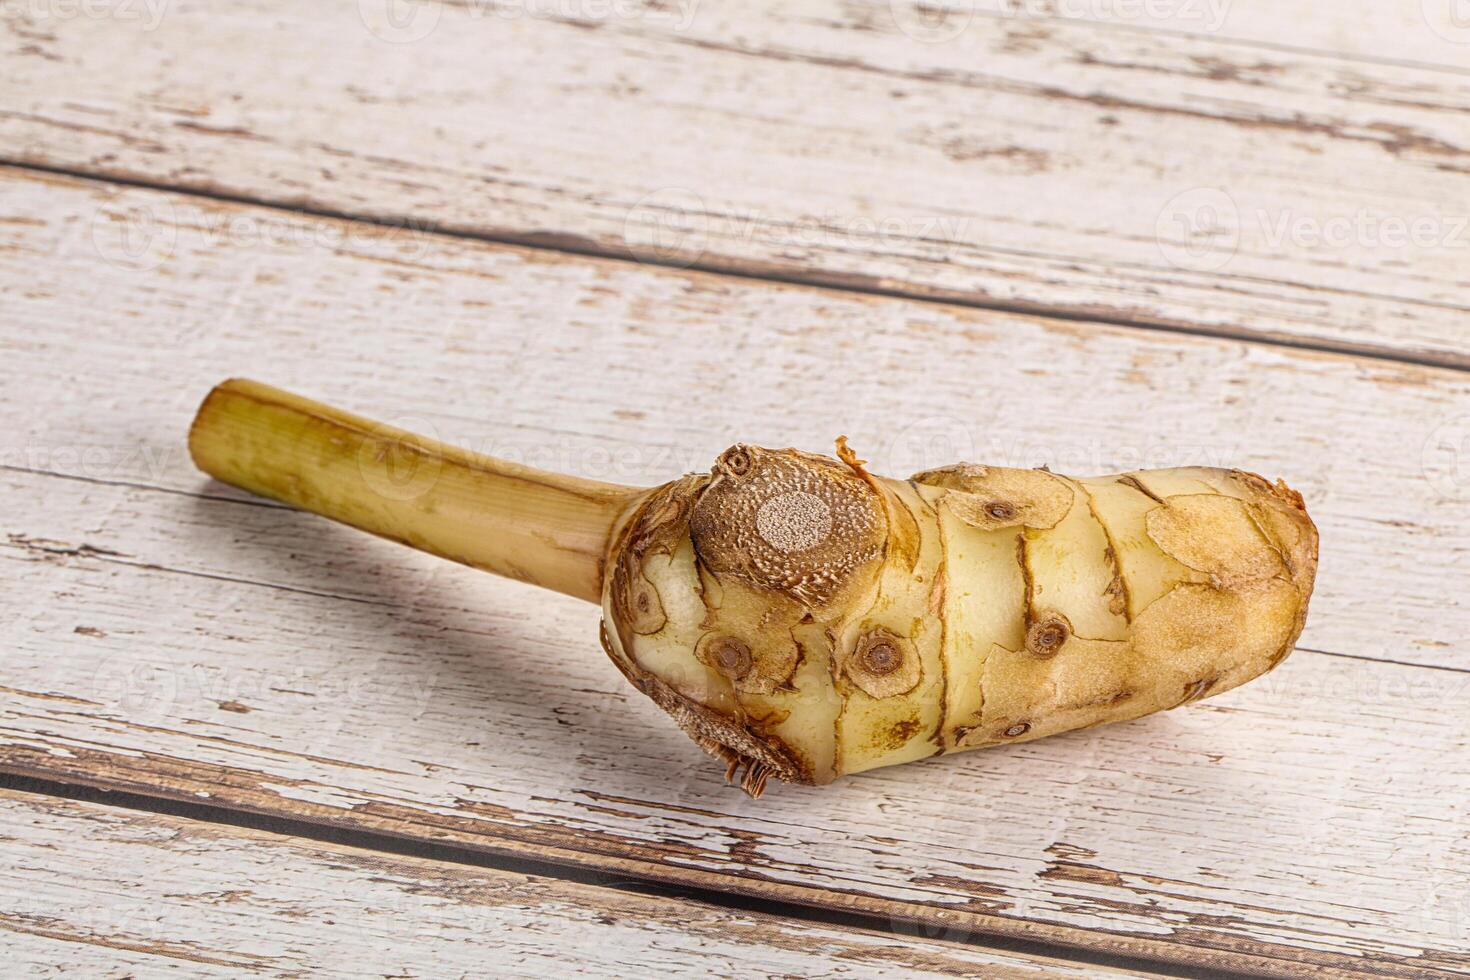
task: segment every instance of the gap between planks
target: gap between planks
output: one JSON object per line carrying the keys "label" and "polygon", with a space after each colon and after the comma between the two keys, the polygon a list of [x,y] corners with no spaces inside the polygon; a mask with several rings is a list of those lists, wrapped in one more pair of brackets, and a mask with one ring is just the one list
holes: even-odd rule
{"label": "gap between planks", "polygon": [[[490,852],[346,826],[335,826],[269,813],[212,805],[176,797],[145,794],[0,771],[0,791],[71,800],[314,841],[371,852],[564,881],[621,892],[691,900],[731,911],[779,916],[783,919],[902,939],[907,927],[919,939],[935,939],[975,948],[1057,960],[1115,970],[1170,977],[1209,977],[1252,974],[1212,965],[1208,970],[1137,955],[1110,954],[1094,945],[1077,945],[1000,935],[974,935],[966,930],[948,929],[918,920],[900,921],[894,916],[879,916],[859,910],[806,905],[786,900],[753,897],[693,883],[675,883],[633,873],[616,874],[519,854]],[[1340,975],[1330,969],[1320,976]],[[1250,965],[1265,966],[1269,960]]]}
{"label": "gap between planks", "polygon": [[[1005,915],[897,905],[875,899],[862,887],[836,897],[825,889],[764,879],[759,871],[731,874],[711,871],[699,865],[630,853],[625,840],[579,852],[575,844],[544,835],[534,812],[500,814],[497,827],[459,828],[437,823],[429,814],[406,815],[389,803],[350,807],[267,799],[245,781],[278,784],[286,780],[236,768],[231,772],[206,764],[181,764],[180,760],[123,750],[105,761],[85,743],[71,742],[71,750],[57,745],[44,757],[21,741],[6,760],[10,771],[143,795],[163,796],[189,802],[206,795],[219,805],[271,814],[290,813],[289,820],[360,829],[392,839],[456,839],[465,850],[529,855],[554,863],[574,863],[646,880],[732,892],[794,904],[817,904],[845,911],[858,910],[874,921],[888,921],[901,930],[924,930],[913,934],[1044,937],[1057,946],[1100,947],[1139,958],[1287,975],[1318,976],[1359,975],[1430,976],[1449,975],[1409,961],[1371,959],[1349,965],[1341,956],[1318,958],[1307,951],[1250,944],[1227,949],[1198,945],[1188,936],[1164,940],[1137,933],[1096,937],[1071,927],[1016,920]],[[1072,869],[1085,880],[1108,872],[1092,868],[1088,856]]]}
{"label": "gap between planks", "polygon": [[1252,330],[1181,323],[1143,317],[1126,317],[1100,311],[1089,313],[1041,304],[1011,303],[980,299],[970,293],[940,289],[928,291],[882,286],[857,276],[813,268],[801,273],[758,262],[669,260],[627,249],[611,249],[583,236],[555,233],[499,234],[446,227],[442,223],[405,216],[394,219],[170,183],[77,168],[40,164],[0,155],[0,170],[47,175],[242,206],[257,207],[301,218],[343,221],[449,239],[499,245],[683,271],[695,271],[750,281],[819,288],[845,293],[1037,317],[1066,322],[1235,341],[1248,344],[1470,372],[1470,354],[1419,354],[1386,346],[1345,341],[1313,340]]}
{"label": "gap between planks", "polygon": [[[501,22],[480,7],[426,5],[427,17],[446,19],[426,52],[392,45],[353,12],[256,0],[256,9],[223,21],[179,11],[140,45],[158,58],[121,57],[116,32],[79,19],[33,31],[3,100],[22,109],[0,111],[11,155],[44,166],[70,167],[396,220],[410,214],[485,235],[612,252],[658,252],[672,230],[677,251],[704,254],[703,265],[949,298],[1067,310],[1076,315],[1290,338],[1463,362],[1463,216],[1447,211],[1458,197],[1464,91],[1445,75],[1344,63],[1334,58],[1251,57],[1201,35],[1101,30],[1074,20],[976,18],[954,44],[924,44],[894,21],[908,5],[818,0],[718,11],[671,29],[666,10],[634,27],[597,17]],[[1453,52],[1415,12],[1365,4],[1292,17],[1263,0],[1236,0],[1229,33],[1271,41],[1287,34],[1313,46],[1395,54],[1437,62]],[[1393,242],[1377,231],[1378,216],[1433,221],[1434,241]],[[242,93],[242,73],[218,70],[241,59],[285,67]],[[1194,206],[1234,213],[1223,236],[1186,219]],[[119,78],[106,92],[77,84],[82,75]],[[453,84],[459,64],[478,65],[473,86]],[[1347,232],[1340,242],[1309,238],[1313,225]],[[1349,21],[1375,39],[1370,49],[1341,32]],[[816,103],[795,93],[829,91]]]}
{"label": "gap between planks", "polygon": [[[13,933],[9,961],[72,972],[183,960],[214,976],[211,966],[264,971],[285,968],[278,975],[414,975],[413,967],[448,976],[450,965],[536,976],[528,964],[550,959],[580,975],[620,975],[626,954],[636,949],[672,975],[697,977],[730,972],[739,964],[773,975],[804,975],[838,964],[874,978],[899,965],[925,976],[986,976],[1022,980],[1054,975],[1128,977],[1160,975],[1101,956],[1065,960],[1031,944],[983,945],[806,913],[802,910],[583,874],[528,861],[495,861],[426,844],[408,849],[393,839],[323,833],[321,828],[250,819],[248,815],[0,777],[0,809],[13,823],[0,845],[10,878],[22,887],[0,896],[0,931]],[[79,869],[55,863],[57,853],[76,853],[87,862]],[[350,940],[351,956],[345,962],[338,951]]]}

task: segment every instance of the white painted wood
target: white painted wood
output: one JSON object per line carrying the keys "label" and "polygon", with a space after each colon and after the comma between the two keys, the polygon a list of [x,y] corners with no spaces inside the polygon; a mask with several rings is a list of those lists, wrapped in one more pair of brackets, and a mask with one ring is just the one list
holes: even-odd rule
{"label": "white painted wood", "polygon": [[[1470,654],[1458,645],[1461,585],[1470,581],[1470,376],[1459,372],[1078,324],[751,282],[369,229],[172,196],[11,174],[0,182],[3,211],[15,215],[13,248],[0,253],[0,281],[26,283],[10,306],[2,399],[10,425],[0,438],[0,465],[194,492],[204,485],[183,447],[187,425],[208,387],[230,375],[251,376],[491,454],[599,479],[650,485],[708,465],[738,439],[824,451],[844,432],[878,472],[901,475],[963,459],[1087,474],[1191,463],[1237,466],[1286,479],[1305,494],[1324,534],[1322,574],[1304,647],[1343,654],[1470,669]],[[259,557],[259,575],[294,588],[332,591],[333,570],[266,552]],[[236,575],[252,540],[210,557],[186,538],[154,560],[211,574]],[[99,252],[121,256],[125,235],[177,221],[136,264],[98,262]],[[39,512],[25,532],[66,539],[89,527],[54,509]],[[38,389],[36,377],[65,379]]]}
{"label": "white painted wood", "polygon": [[[1470,709],[1465,675],[1299,653],[1272,677],[1200,705],[1135,723],[865,774],[817,791],[780,786],[757,803],[745,799],[652,705],[625,688],[587,637],[588,611],[569,600],[539,601],[512,584],[435,576],[434,582],[467,608],[452,612],[414,606],[412,576],[385,566],[380,603],[349,602],[58,553],[35,545],[0,548],[8,618],[0,755],[6,768],[400,834],[891,916],[931,918],[927,929],[956,938],[1060,928],[1098,947],[1207,963],[1223,949],[1268,956],[1304,974],[1323,967],[1415,977],[1465,972],[1470,882],[1460,808],[1470,791],[1461,721]],[[302,547],[329,547],[314,532],[299,528]]]}
{"label": "white painted wood", "polygon": [[29,976],[526,977],[727,976],[883,977],[900,968],[907,977],[1120,977],[1140,974],[907,934],[850,929],[719,908],[696,900],[647,895],[548,878],[397,856],[245,829],[67,800],[0,791],[6,833],[0,840],[0,935],[8,973]]}
{"label": "white painted wood", "polygon": [[[1188,962],[1293,972],[1360,970],[1415,977],[1469,971],[1470,886],[1461,808],[1470,791],[1463,720],[1470,708],[1462,599],[1470,505],[1454,463],[1453,420],[1468,411],[1470,380],[1457,372],[828,292],[287,218],[257,209],[8,173],[0,184],[10,243],[0,251],[0,282],[14,283],[3,328],[5,544],[0,544],[0,761],[7,769],[253,809],[929,923],[965,938],[997,931]],[[716,768],[603,661],[592,607],[461,569],[202,482],[181,451],[189,416],[208,385],[230,373],[252,374],[475,448],[632,483],[703,465],[735,437],[817,449],[841,430],[879,467],[897,472],[962,456],[1048,451],[1058,468],[1091,469],[1222,455],[1300,484],[1325,528],[1322,585],[1305,645],[1279,672],[1234,693],[1136,723],[866,774],[815,792],[779,787],[755,804],[721,784]],[[167,214],[175,231],[129,260],[118,251],[128,215]]]}
{"label": "white painted wood", "polygon": [[[1470,20],[1449,0],[1416,0],[1391,4],[1360,0],[1346,0],[1328,5],[1262,0],[951,0],[932,4],[932,8],[954,10],[926,31],[924,20],[906,19],[920,36],[937,38],[933,43],[954,43],[950,36],[967,28],[974,18],[998,18],[1018,24],[1060,22],[1122,32],[1155,32],[1213,39],[1239,49],[1335,55],[1349,61],[1416,64],[1464,75],[1470,65]],[[902,17],[909,7],[901,4],[897,13]]]}
{"label": "white painted wood", "polygon": [[[1029,11],[1028,0],[991,0],[955,37],[938,44],[907,2],[732,3],[400,3],[397,22],[376,15],[377,5],[251,0],[224,10],[172,3],[154,20],[43,16],[23,5],[12,18],[6,74],[0,81],[0,138],[9,159],[489,235],[741,271],[1185,329],[1262,336],[1470,365],[1464,334],[1470,253],[1467,45],[1448,44],[1416,17],[1421,1],[1319,5],[1241,2],[1218,32],[1166,25],[1100,26],[1087,18],[994,16],[997,10]],[[1099,16],[1146,0],[1072,0]],[[1149,0],[1145,10],[1207,6],[1224,0]],[[1348,50],[1344,58],[1295,49]]]}

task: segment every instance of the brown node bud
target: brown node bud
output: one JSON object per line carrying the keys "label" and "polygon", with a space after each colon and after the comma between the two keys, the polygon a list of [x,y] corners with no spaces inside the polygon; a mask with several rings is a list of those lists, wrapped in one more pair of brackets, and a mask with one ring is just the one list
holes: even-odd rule
{"label": "brown node bud", "polygon": [[909,692],[918,685],[922,672],[917,652],[911,642],[885,629],[876,628],[861,635],[849,655],[844,659],[843,668],[848,679],[863,692],[874,698],[885,698]]}
{"label": "brown node bud", "polygon": [[983,530],[996,530],[1017,525],[1038,529],[1050,529],[1062,521],[1075,503],[1075,491],[1065,480],[1037,470],[1023,470],[964,464],[917,473],[913,479],[918,483],[951,491],[941,498],[945,506],[962,521]]}
{"label": "brown node bud", "polygon": [[889,674],[900,667],[903,659],[902,654],[893,644],[885,639],[879,639],[867,647],[861,655],[863,668],[869,673],[879,676]]}
{"label": "brown node bud", "polygon": [[731,476],[738,477],[747,475],[751,471],[752,463],[750,455],[743,446],[736,445],[726,450],[718,460],[718,466]]}
{"label": "brown node bud", "polygon": [[753,636],[750,641],[720,631],[705,634],[696,645],[694,655],[698,661],[731,681],[738,692],[753,694],[769,694],[788,682],[800,660],[800,652],[795,642],[779,642],[775,633]]}
{"label": "brown node bud", "polygon": [[614,587],[615,608],[621,621],[636,634],[649,635],[657,633],[663,629],[667,622],[667,617],[657,590],[636,568],[621,567],[615,578]]}
{"label": "brown node bud", "polygon": [[1017,515],[1017,510],[1015,506],[1007,501],[995,500],[987,503],[984,508],[987,515],[997,521],[1012,521]]}
{"label": "brown node bud", "polygon": [[750,670],[753,660],[748,646],[733,637],[720,637],[711,644],[709,650],[709,658],[716,669],[732,679],[742,677]]}
{"label": "brown node bud", "polygon": [[688,517],[696,492],[707,482],[707,478],[690,476],[658,488],[629,524],[620,543],[611,578],[612,619],[615,629],[625,642],[628,634],[651,635],[661,632],[667,624],[667,614],[657,589],[644,573],[645,560],[652,554],[671,554],[688,533]]}
{"label": "brown node bud", "polygon": [[1037,657],[1049,658],[1057,654],[1072,634],[1072,630],[1067,620],[1059,615],[1054,615],[1034,623],[1027,632],[1026,641],[1027,650]]}
{"label": "brown node bud", "polygon": [[1021,722],[1011,726],[1004,731],[1003,735],[1008,738],[1013,738],[1021,736],[1029,732],[1031,727],[1029,723]]}

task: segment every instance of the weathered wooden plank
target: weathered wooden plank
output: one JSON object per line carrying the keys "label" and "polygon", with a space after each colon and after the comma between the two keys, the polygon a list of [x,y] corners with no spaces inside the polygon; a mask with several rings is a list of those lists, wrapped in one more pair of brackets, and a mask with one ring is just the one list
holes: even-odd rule
{"label": "weathered wooden plank", "polygon": [[648,895],[545,877],[386,854],[218,824],[0,790],[6,833],[0,840],[0,922],[9,970],[31,976],[102,975],[279,976],[627,976],[632,961],[647,975],[686,977],[754,975],[815,977],[960,976],[1011,978],[1138,976],[1130,971],[962,944],[918,935],[839,927],[717,907],[693,899]]}
{"label": "weathered wooden plank", "polygon": [[[399,21],[376,16],[374,6],[255,0],[220,11],[173,4],[158,20],[60,19],[22,8],[9,19],[7,71],[0,87],[0,134],[8,159],[495,236],[732,270],[1183,329],[1268,337],[1470,366],[1463,333],[1470,255],[1470,214],[1463,205],[1470,155],[1463,123],[1470,96],[1463,71],[1339,58],[1224,39],[1225,34],[1106,29],[1077,19],[974,16],[952,41],[930,44],[900,31],[894,15],[923,37],[906,3],[606,4],[555,12],[516,3],[399,4]],[[1271,36],[1305,22],[1320,38],[1363,29],[1362,4],[1285,8],[1258,20],[1261,0],[1238,18]],[[1437,61],[1442,44],[1427,27],[1420,35],[1434,51],[1400,55]],[[1396,8],[1365,22],[1397,25],[1407,15]]]}
{"label": "weathered wooden plank", "polygon": [[[1470,707],[1459,592],[1468,525],[1456,469],[1424,469],[1424,451],[1468,403],[1464,374],[1201,338],[1171,337],[400,234],[143,192],[10,173],[1,185],[11,238],[0,254],[0,281],[16,282],[4,327],[6,543],[0,550],[1,761],[10,770],[252,809],[928,923],[964,934],[1030,935],[1172,960],[1285,971],[1358,970],[1417,977],[1466,971],[1466,847],[1456,808],[1469,791],[1459,720]],[[868,774],[817,792],[782,789],[754,805],[736,794],[652,705],[631,694],[594,645],[592,608],[454,567],[201,482],[182,454],[183,429],[207,384],[231,372],[257,374],[481,449],[631,483],[702,465],[735,437],[817,448],[840,430],[894,472],[968,455],[1086,470],[1224,456],[1292,478],[1318,506],[1328,559],[1308,645],[1343,657],[1300,652],[1276,674],[1227,696],[1134,724]],[[128,211],[175,213],[179,235],[133,263],[111,264]]]}
{"label": "weathered wooden plank", "polygon": [[[51,545],[2,546],[7,659],[0,719],[0,764],[8,770],[248,809],[809,904],[856,909],[959,938],[996,934],[1030,936],[1182,962],[1307,974],[1320,969],[1421,978],[1469,972],[1470,880],[1459,806],[1470,790],[1461,720],[1470,709],[1467,676],[1300,653],[1268,680],[1151,720],[862,775],[819,791],[786,788],[749,802],[651,705],[626,689],[590,642],[579,642],[588,615],[571,601],[536,602],[512,584],[439,578],[434,585],[469,607],[455,612],[416,608],[406,582],[373,605],[117,564],[125,558],[73,556]],[[302,548],[319,546],[304,526]]]}
{"label": "weathered wooden plank", "polygon": [[[910,12],[909,4],[897,4],[892,17],[928,43],[951,43],[969,29],[975,18],[998,18],[1020,23],[1061,22],[1117,31],[1153,32],[1209,38],[1247,48],[1334,55],[1343,59],[1386,63],[1405,62],[1463,73],[1469,63],[1470,23],[1450,0],[1423,0],[1417,3],[1385,4],[1364,0],[1344,0],[1329,7],[1276,0],[947,0],[939,0]],[[935,11],[927,19],[920,16],[925,9]]]}
{"label": "weathered wooden plank", "polygon": [[[964,459],[1084,473],[1192,463],[1236,465],[1286,479],[1306,494],[1324,531],[1322,576],[1304,646],[1336,653],[1464,668],[1462,589],[1444,596],[1432,583],[1465,582],[1470,523],[1470,376],[1317,354],[785,287],[372,229],[184,198],[12,174],[0,181],[15,245],[0,254],[0,278],[27,284],[9,305],[1,396],[10,424],[0,440],[0,464],[192,492],[202,486],[182,440],[197,402],[212,383],[234,374],[255,375],[481,451],[616,482],[652,484],[708,465],[737,439],[823,451],[844,431],[879,471],[900,474]],[[97,250],[116,255],[131,227],[117,216],[157,214],[179,222],[179,232],[139,267],[96,263]],[[257,565],[271,582],[319,591],[344,588],[326,568],[265,551]],[[154,558],[207,574],[239,574],[238,550],[210,555],[184,540]],[[18,532],[70,540],[80,529],[64,518],[54,528],[32,520]],[[69,379],[36,390],[37,376]]]}

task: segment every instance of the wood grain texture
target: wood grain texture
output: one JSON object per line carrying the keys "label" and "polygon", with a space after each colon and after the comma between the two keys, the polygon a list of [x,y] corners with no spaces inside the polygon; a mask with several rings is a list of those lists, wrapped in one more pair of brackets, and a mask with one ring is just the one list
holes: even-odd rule
{"label": "wood grain texture", "polygon": [[[9,616],[0,757],[6,769],[379,831],[874,914],[967,938],[991,933],[1048,938],[1168,959],[1308,973],[1313,966],[1415,977],[1466,971],[1467,845],[1457,814],[1469,790],[1459,721],[1470,708],[1463,676],[1300,653],[1271,678],[1158,719],[852,778],[820,791],[782,788],[753,805],[722,784],[718,769],[601,661],[585,608],[563,599],[551,607],[512,585],[402,570],[384,544],[376,602],[349,601],[153,568],[58,541],[0,547]],[[467,608],[451,612],[414,599],[430,578]],[[301,549],[336,548],[301,526],[290,528]],[[243,538],[257,528],[221,519]]]}
{"label": "wood grain texture", "polygon": [[[39,180],[12,171],[0,186],[15,232],[0,273],[26,287],[11,305],[3,393],[10,422],[3,465],[192,492],[202,485],[182,443],[192,413],[210,385],[230,375],[253,376],[469,449],[606,481],[648,486],[710,465],[735,440],[824,451],[844,432],[878,472],[900,476],[960,460],[1088,474],[1192,464],[1236,466],[1286,480],[1305,494],[1324,536],[1322,574],[1304,647],[1333,653],[1470,669],[1470,656],[1455,643],[1459,612],[1425,582],[1463,583],[1470,542],[1470,450],[1461,442],[1470,412],[1470,376],[1452,371],[1039,319],[745,281],[458,241],[67,180]],[[266,560],[277,581],[304,589],[331,580],[331,572]],[[40,393],[22,381],[40,372],[70,380]],[[238,571],[227,553],[199,570],[214,575]],[[125,243],[151,231],[153,244],[129,259]]]}
{"label": "wood grain texture", "polygon": [[938,22],[939,37],[955,30],[971,10],[974,16],[1089,25],[1099,29],[1126,32],[1152,32],[1210,38],[1240,48],[1331,55],[1349,61],[1408,63],[1464,75],[1470,62],[1470,26],[1451,3],[1431,0],[1388,5],[1367,0],[1343,0],[1328,7],[1268,0],[1155,0],[1151,3],[1128,0],[950,0],[933,6],[953,8],[955,15]]}
{"label": "wood grain texture", "polygon": [[[905,1],[700,4],[470,2],[401,4],[393,22],[373,2],[327,5],[255,0],[222,11],[168,4],[156,18],[47,18],[23,7],[6,19],[7,72],[0,84],[0,135],[10,160],[495,237],[727,270],[1184,330],[1263,337],[1470,367],[1463,334],[1470,269],[1470,210],[1464,205],[1470,150],[1463,123],[1470,100],[1463,50],[1430,28],[1419,4],[1283,5],[1254,0],[1236,12],[1221,0],[1161,0],[1176,25],[1097,23],[1144,0],[1075,0],[1090,16],[1004,16],[1043,8],[1026,0],[1003,0],[936,22]],[[1222,7],[1227,17],[1217,30],[1191,30],[1184,15]],[[1406,39],[1400,49],[1365,52],[1385,37]]]}
{"label": "wood grain texture", "polygon": [[378,853],[251,830],[67,800],[0,791],[6,833],[0,841],[0,929],[9,970],[29,976],[251,976],[274,977],[627,976],[632,962],[648,975],[683,977],[734,976],[881,977],[899,968],[914,977],[982,976],[1013,980],[1048,977],[1125,977],[1139,974],[894,932],[885,933],[792,921],[768,914],[724,909],[692,899],[642,894],[549,878]]}
{"label": "wood grain texture", "polygon": [[[6,538],[0,549],[0,635],[5,642],[0,758],[7,770],[226,805],[888,917],[904,927],[1037,937],[1169,960],[1302,974],[1363,972],[1412,977],[1470,973],[1463,719],[1470,707],[1462,601],[1470,498],[1455,467],[1427,468],[1470,403],[1470,379],[1458,372],[769,284],[374,229],[59,178],[7,173],[0,185],[10,244],[0,252],[0,281],[16,283],[3,334]],[[593,608],[449,565],[199,481],[181,445],[196,400],[230,373],[255,374],[469,447],[593,477],[640,482],[703,466],[735,438],[815,449],[844,429],[876,467],[898,473],[964,457],[1099,472],[1144,463],[1237,461],[1299,484],[1324,525],[1323,585],[1304,646],[1279,672],[1236,692],[1136,723],[866,774],[818,791],[781,790],[754,804],[721,784],[717,770],[651,705],[626,688],[596,646]]]}

